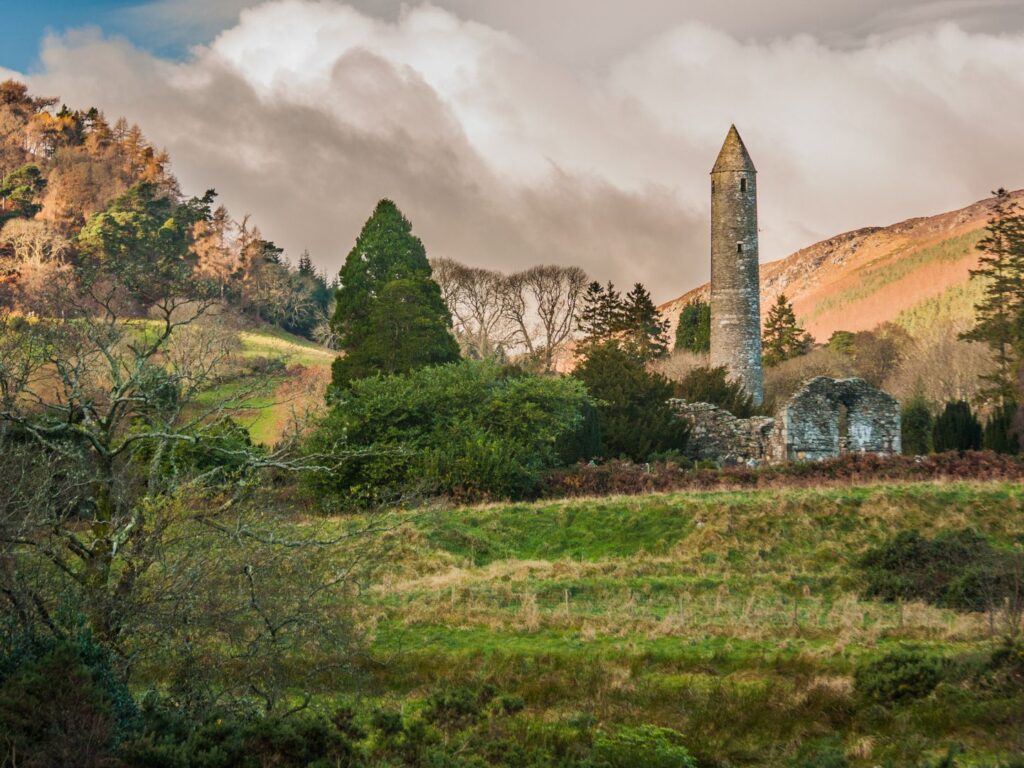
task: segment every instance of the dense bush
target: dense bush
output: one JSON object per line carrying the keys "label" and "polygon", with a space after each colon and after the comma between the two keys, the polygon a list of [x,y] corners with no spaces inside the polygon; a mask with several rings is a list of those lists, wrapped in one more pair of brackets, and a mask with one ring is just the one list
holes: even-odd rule
{"label": "dense bush", "polygon": [[[179,722],[175,728],[162,731],[148,726],[145,733],[122,747],[121,758],[129,768],[194,768],[263,768],[268,765],[283,768],[353,768],[363,764],[361,756],[343,732],[334,724],[321,717],[310,715],[298,715],[283,719],[257,716],[239,716],[228,713],[216,713],[196,725],[187,721]],[[163,719],[155,722],[166,725]]]}
{"label": "dense bush", "polygon": [[109,755],[137,723],[137,708],[127,688],[113,669],[109,653],[86,634],[62,640],[44,639],[13,633],[6,636],[0,664],[0,740],[7,754],[17,756],[19,765],[73,765],[86,767],[105,765]]}
{"label": "dense bush", "polygon": [[310,481],[318,493],[333,501],[379,502],[409,494],[443,494],[461,500],[528,497],[537,493],[542,471],[562,464],[564,451],[573,460],[586,450],[587,438],[578,434],[593,429],[585,414],[591,403],[582,384],[570,378],[540,377],[507,370],[492,362],[465,361],[445,366],[420,369],[404,375],[370,378],[352,382],[307,444],[310,452],[353,452],[335,473],[310,475]]}
{"label": "dense bush", "polygon": [[904,648],[858,666],[854,674],[855,691],[864,701],[886,705],[899,703],[926,696],[932,692],[943,679],[943,664],[940,659],[910,648]]}
{"label": "dense bush", "polygon": [[1020,453],[1020,447],[1019,436],[1015,428],[1015,420],[1018,413],[1018,407],[1016,403],[1011,402],[1005,404],[994,411],[986,422],[983,433],[982,442],[985,449],[1006,454],[1015,454]]}
{"label": "dense bush", "polygon": [[738,418],[749,418],[758,412],[752,398],[746,391],[741,382],[728,378],[728,369],[724,366],[717,367],[700,367],[692,370],[680,381],[676,383],[676,395],[690,402],[702,402],[711,403],[728,411]]}
{"label": "dense bush", "polygon": [[915,531],[903,531],[883,544],[868,551],[859,562],[867,578],[865,596],[890,600],[922,600],[938,606],[970,611],[982,611],[1001,603],[1015,591],[1012,554],[996,550],[987,538],[971,530],[939,532],[931,541]]}
{"label": "dense bush", "polygon": [[574,376],[583,383],[596,401],[604,456],[612,458],[625,458],[645,462],[652,454],[684,449],[688,434],[686,426],[673,412],[666,402],[673,396],[673,384],[660,375],[648,371],[643,359],[623,349],[615,341],[589,347],[586,360],[574,371]]}
{"label": "dense bush", "polygon": [[931,452],[933,448],[932,432],[933,428],[933,419],[928,404],[922,396],[918,395],[904,403],[901,413],[901,429],[902,451],[905,455],[925,455]]}
{"label": "dense bush", "polygon": [[962,400],[947,403],[942,413],[936,418],[933,428],[933,440],[934,450],[938,452],[957,450],[962,451],[980,449],[982,441],[982,428],[968,404]]}
{"label": "dense bush", "polygon": [[605,768],[633,768],[638,765],[647,768],[696,768],[696,763],[682,743],[683,737],[676,731],[651,725],[632,726],[621,727],[609,734],[599,734],[594,740],[594,754],[596,765]]}

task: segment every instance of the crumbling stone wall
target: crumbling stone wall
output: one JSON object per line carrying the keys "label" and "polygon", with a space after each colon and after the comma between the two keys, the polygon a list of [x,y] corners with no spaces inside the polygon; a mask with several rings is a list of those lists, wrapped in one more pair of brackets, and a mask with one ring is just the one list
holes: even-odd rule
{"label": "crumbling stone wall", "polygon": [[821,460],[849,452],[874,453],[884,455],[899,453],[901,449],[900,407],[895,398],[871,386],[861,379],[834,380],[825,376],[808,380],[774,417],[740,419],[713,404],[671,400],[670,404],[678,415],[690,424],[691,433],[686,454],[694,460],[713,459],[724,465],[771,463],[799,460]]}
{"label": "crumbling stone wall", "polygon": [[787,460],[819,460],[850,452],[874,453],[886,455],[901,452],[900,407],[898,401],[890,395],[871,386],[861,378],[837,380],[826,377],[810,379],[786,404],[777,415],[780,453]]}
{"label": "crumbling stone wall", "polygon": [[715,460],[725,465],[760,463],[769,459],[775,419],[768,417],[755,417],[741,420],[724,409],[709,403],[690,403],[681,399],[669,400],[670,405],[678,415],[689,423],[691,431],[686,451],[688,458],[695,460]]}

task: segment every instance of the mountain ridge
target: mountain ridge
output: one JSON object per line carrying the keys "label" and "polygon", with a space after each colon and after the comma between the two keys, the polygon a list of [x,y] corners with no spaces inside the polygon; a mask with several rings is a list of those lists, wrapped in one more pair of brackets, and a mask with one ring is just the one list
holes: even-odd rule
{"label": "mountain ridge", "polygon": [[[886,226],[868,226],[840,233],[775,261],[760,264],[762,319],[781,292],[793,303],[798,319],[817,341],[824,342],[835,330],[865,331],[894,320],[906,325],[915,310],[928,303],[940,301],[947,292],[964,292],[971,270],[977,267],[979,254],[975,246],[982,236],[991,212],[991,196],[956,210],[929,216],[914,217]],[[669,320],[673,331],[682,307],[693,299],[709,299],[710,286],[707,282],[658,307]],[[958,304],[947,312],[952,319],[958,319],[964,308]],[[1024,203],[1024,189],[1011,193],[1015,202]],[[962,297],[959,304],[970,303]]]}

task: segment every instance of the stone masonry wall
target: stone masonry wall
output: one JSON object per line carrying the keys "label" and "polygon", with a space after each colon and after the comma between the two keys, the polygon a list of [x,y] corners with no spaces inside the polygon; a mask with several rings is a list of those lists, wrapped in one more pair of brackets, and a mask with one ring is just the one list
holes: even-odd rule
{"label": "stone masonry wall", "polygon": [[799,460],[821,460],[852,451],[885,455],[899,453],[901,449],[900,407],[895,398],[869,385],[862,379],[837,380],[818,376],[806,382],[774,417],[737,418],[727,411],[709,403],[691,403],[677,399],[668,402],[678,415],[689,423],[692,430],[686,454],[694,460],[711,459],[725,465],[772,463]]}

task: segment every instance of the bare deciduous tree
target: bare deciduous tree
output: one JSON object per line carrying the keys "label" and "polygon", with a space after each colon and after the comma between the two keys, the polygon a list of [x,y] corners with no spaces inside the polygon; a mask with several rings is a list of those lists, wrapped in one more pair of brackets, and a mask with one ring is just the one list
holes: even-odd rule
{"label": "bare deciduous tree", "polygon": [[465,356],[482,359],[505,353],[513,337],[513,327],[506,310],[508,294],[506,277],[497,272],[484,269],[469,267],[448,259],[432,260],[433,277],[441,287],[443,297],[453,316],[454,331]]}

